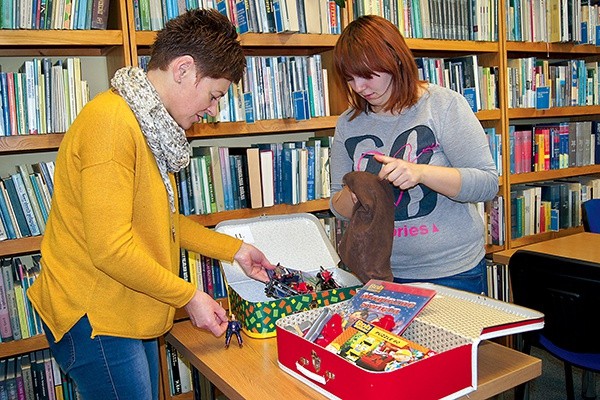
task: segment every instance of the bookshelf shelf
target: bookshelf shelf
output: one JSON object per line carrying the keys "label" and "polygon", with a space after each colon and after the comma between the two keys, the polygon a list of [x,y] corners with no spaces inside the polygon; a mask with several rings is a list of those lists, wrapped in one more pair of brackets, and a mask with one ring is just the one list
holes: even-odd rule
{"label": "bookshelf shelf", "polygon": [[490,121],[499,120],[501,117],[501,112],[498,108],[494,110],[482,110],[477,112],[476,114],[477,118],[481,121]]}
{"label": "bookshelf shelf", "polygon": [[585,175],[595,174],[600,173],[600,165],[588,165],[590,166],[574,167],[555,170],[541,171],[517,174],[512,174],[510,178],[511,184],[517,184],[530,183],[540,181],[553,180]]}
{"label": "bookshelf shelf", "polygon": [[40,151],[44,151],[57,150],[65,134],[45,134],[43,135],[25,135],[0,137],[0,155],[4,154]]}
{"label": "bookshelf shelf", "polygon": [[552,54],[553,57],[560,54],[568,55],[565,57],[573,58],[579,55],[583,55],[600,54],[600,49],[596,46],[589,44],[559,43],[526,42],[525,42],[506,41],[506,48],[507,52],[524,53],[535,55],[539,53],[546,55]]}
{"label": "bookshelf shelf", "polygon": [[416,39],[407,38],[405,39],[408,46],[414,51],[444,52],[463,53],[498,53],[500,50],[500,46],[499,42],[466,41],[454,40],[417,39]]}
{"label": "bookshelf shelf", "polygon": [[592,116],[600,114],[600,106],[593,105],[595,106],[582,106],[558,107],[542,110],[531,108],[512,108],[508,109],[508,118],[511,119],[539,118],[562,117],[585,116]]}
{"label": "bookshelf shelf", "polygon": [[[312,48],[330,48],[334,46],[337,40],[337,35],[315,34],[283,33],[279,34],[261,33],[246,33],[239,36],[242,47],[299,47],[303,49]],[[152,31],[135,31],[135,43],[139,46],[145,46],[149,47],[155,39],[157,33]]]}
{"label": "bookshelf shelf", "polygon": [[39,252],[42,238],[42,236],[35,236],[29,237],[9,240],[5,240],[0,243],[0,257],[7,257],[22,254],[28,254],[32,253]]}
{"label": "bookshelf shelf", "polygon": [[261,120],[250,124],[243,122],[234,122],[202,123],[196,124],[186,133],[189,140],[223,136],[242,136],[254,134],[278,134],[282,132],[297,132],[328,129],[334,129],[337,118],[336,115],[331,117],[320,117],[302,121],[297,121],[293,119]]}
{"label": "bookshelf shelf", "polygon": [[531,244],[548,240],[560,237],[567,236],[578,233],[583,232],[583,227],[579,226],[580,227],[569,228],[558,231],[547,232],[523,237],[516,239],[512,239],[511,244],[511,248],[516,248]]}
{"label": "bookshelf shelf", "polygon": [[241,209],[221,212],[212,214],[200,215],[193,215],[189,217],[206,226],[214,226],[220,222],[232,219],[250,218],[265,215],[271,215],[309,212],[315,212],[327,210],[329,209],[329,199],[320,199],[318,200],[312,200],[307,202],[294,205],[288,204],[280,204],[268,207],[253,209]]}
{"label": "bookshelf shelf", "polygon": [[0,343],[2,351],[2,358],[8,357],[12,357],[18,355],[44,349],[48,347],[48,343],[44,335],[37,335],[32,337],[13,341]]}
{"label": "bookshelf shelf", "polygon": [[0,45],[5,46],[21,47],[25,46],[58,47],[62,46],[67,47],[102,47],[122,45],[124,38],[122,30],[79,30],[75,31],[71,30],[2,30],[0,34]]}

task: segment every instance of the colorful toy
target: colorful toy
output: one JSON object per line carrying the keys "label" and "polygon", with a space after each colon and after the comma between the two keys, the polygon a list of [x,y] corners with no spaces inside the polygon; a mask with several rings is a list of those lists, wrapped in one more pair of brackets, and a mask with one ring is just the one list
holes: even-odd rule
{"label": "colorful toy", "polygon": [[235,334],[240,348],[243,346],[243,341],[241,335],[241,329],[242,327],[240,321],[236,320],[235,315],[232,314],[226,331],[225,344],[225,348],[228,348],[229,346],[232,335]]}
{"label": "colorful toy", "polygon": [[320,272],[316,274],[317,280],[317,289],[321,291],[326,290],[334,289],[335,288],[339,288],[340,286],[333,278],[333,272],[326,270],[321,266],[320,268]]}
{"label": "colorful toy", "polygon": [[342,323],[342,319],[340,315],[336,313],[332,315],[325,325],[321,331],[319,338],[314,342],[323,347],[328,347],[326,346],[343,332]]}

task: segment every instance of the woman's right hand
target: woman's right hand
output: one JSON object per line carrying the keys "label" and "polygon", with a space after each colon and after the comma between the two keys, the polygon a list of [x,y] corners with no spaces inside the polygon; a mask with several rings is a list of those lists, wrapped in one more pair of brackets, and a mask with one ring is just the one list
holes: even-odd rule
{"label": "woman's right hand", "polygon": [[197,289],[192,299],[186,304],[184,308],[188,314],[193,325],[198,328],[210,331],[217,337],[221,336],[226,330],[229,322],[226,311],[223,307],[208,294]]}
{"label": "woman's right hand", "polygon": [[345,185],[340,191],[335,194],[332,200],[332,205],[336,212],[342,216],[348,219],[352,217],[354,206],[358,200],[355,194]]}

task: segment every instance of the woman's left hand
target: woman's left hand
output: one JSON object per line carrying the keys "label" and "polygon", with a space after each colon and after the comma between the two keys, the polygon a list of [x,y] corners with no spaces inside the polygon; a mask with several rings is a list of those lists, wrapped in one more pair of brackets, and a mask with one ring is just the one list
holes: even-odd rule
{"label": "woman's left hand", "polygon": [[263,282],[268,282],[269,280],[266,270],[275,268],[275,266],[271,264],[260,250],[253,246],[247,243],[243,243],[239,250],[234,256],[234,260],[237,261],[247,276]]}

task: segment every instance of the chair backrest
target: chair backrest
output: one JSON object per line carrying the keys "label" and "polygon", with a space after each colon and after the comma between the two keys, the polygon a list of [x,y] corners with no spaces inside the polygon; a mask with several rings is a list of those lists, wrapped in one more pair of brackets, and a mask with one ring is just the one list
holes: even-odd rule
{"label": "chair backrest", "polygon": [[582,203],[582,221],[586,232],[600,233],[600,199],[591,199]]}
{"label": "chair backrest", "polygon": [[600,342],[596,328],[600,303],[600,265],[579,260],[522,250],[518,250],[511,257],[509,263],[509,272],[514,303],[544,313],[545,325],[541,333],[559,347],[572,352],[600,353]]}

